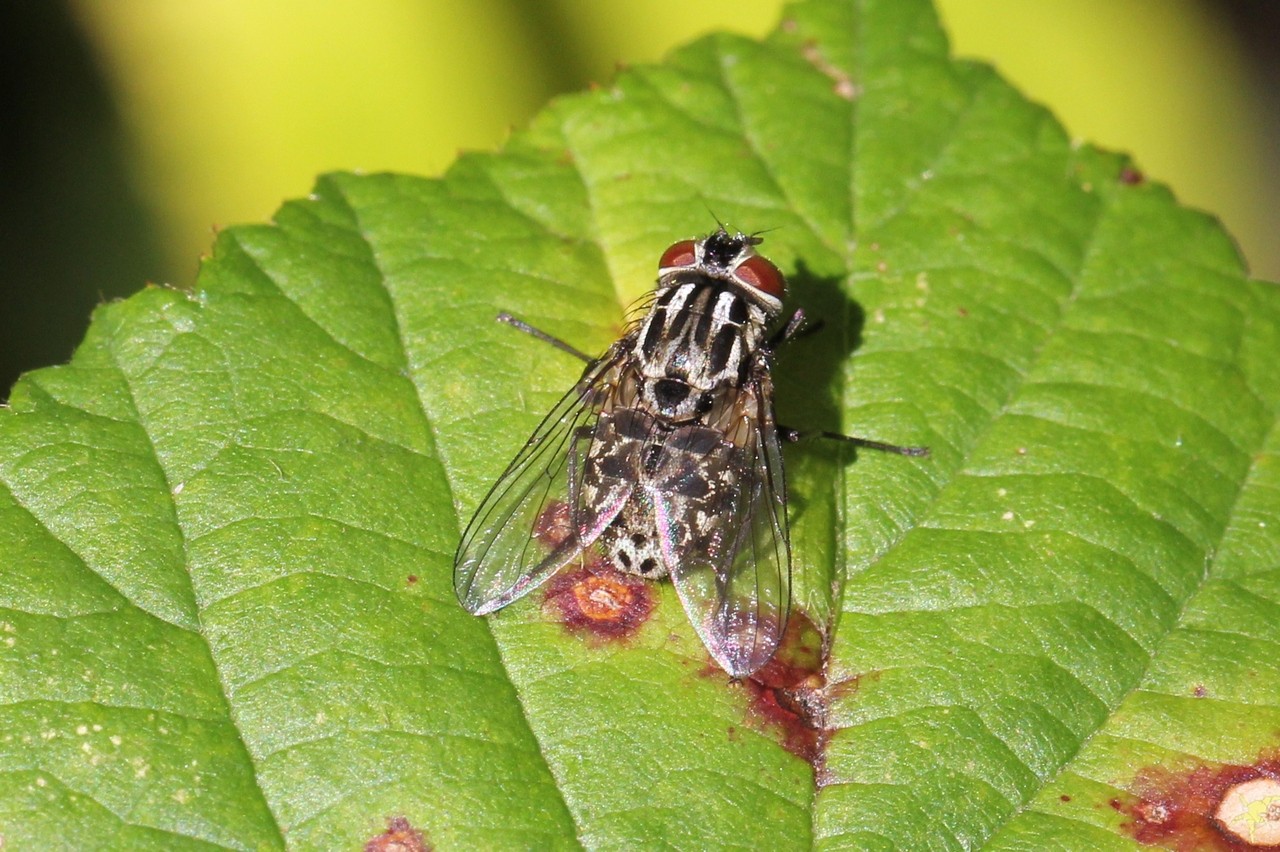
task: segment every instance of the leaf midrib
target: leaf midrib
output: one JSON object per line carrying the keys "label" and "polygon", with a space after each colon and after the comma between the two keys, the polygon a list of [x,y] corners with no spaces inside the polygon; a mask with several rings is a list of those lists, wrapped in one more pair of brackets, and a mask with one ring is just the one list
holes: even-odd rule
{"label": "leaf midrib", "polygon": [[[186,581],[186,588],[192,602],[201,644],[219,683],[219,696],[226,713],[225,718],[248,765],[255,769],[251,774],[254,789],[261,801],[264,811],[270,815],[272,828],[279,848],[285,848],[285,836],[277,814],[259,779],[256,769],[257,762],[248,746],[234,703],[230,699],[232,692],[211,642],[203,620],[204,609],[199,604],[190,569],[191,564],[188,532],[181,520],[173,483],[152,436],[152,429],[138,404],[132,378],[119,359],[114,345],[108,345],[105,349],[127,392],[129,405],[141,433],[150,451],[150,457],[165,486],[166,504],[169,508],[172,525],[178,534],[183,562],[182,575]],[[172,829],[161,829],[171,834]]]}

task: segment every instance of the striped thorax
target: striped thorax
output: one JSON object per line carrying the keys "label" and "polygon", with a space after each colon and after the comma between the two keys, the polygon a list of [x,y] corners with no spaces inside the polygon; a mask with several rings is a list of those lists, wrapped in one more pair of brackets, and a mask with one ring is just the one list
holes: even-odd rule
{"label": "striped thorax", "polygon": [[662,255],[654,303],[636,333],[632,351],[643,380],[639,404],[670,424],[706,418],[724,392],[741,385],[762,348],[769,324],[780,314],[785,286],[783,276],[771,262],[754,252],[759,239],[741,234],[731,236],[722,228],[702,240],[679,241]]}

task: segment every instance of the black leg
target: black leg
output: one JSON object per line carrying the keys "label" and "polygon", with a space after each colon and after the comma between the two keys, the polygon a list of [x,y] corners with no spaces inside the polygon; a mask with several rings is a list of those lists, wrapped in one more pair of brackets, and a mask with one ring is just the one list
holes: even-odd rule
{"label": "black leg", "polygon": [[505,312],[497,314],[496,320],[509,325],[549,344],[585,362],[590,363],[595,359],[563,341]]}
{"label": "black leg", "polygon": [[792,339],[809,335],[821,329],[824,323],[821,319],[810,322],[802,309],[796,309],[784,327],[775,333],[769,340],[767,345],[771,350],[775,349],[782,343]]}
{"label": "black leg", "polygon": [[782,437],[788,441],[793,442],[818,437],[841,441],[865,448],[890,453],[915,457],[923,457],[931,455],[928,447],[898,445],[821,430],[808,432],[802,432],[779,425],[778,430]]}

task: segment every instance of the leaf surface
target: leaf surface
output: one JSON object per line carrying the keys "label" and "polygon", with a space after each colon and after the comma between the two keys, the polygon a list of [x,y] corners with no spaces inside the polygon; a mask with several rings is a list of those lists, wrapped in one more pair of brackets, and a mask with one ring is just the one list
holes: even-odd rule
{"label": "leaf surface", "polygon": [[[1142,180],[1122,158],[1069,142],[1055,121],[983,66],[954,61],[924,0],[819,0],[795,6],[765,43],[714,35],[600,90],[556,101],[497,155],[464,155],[443,179],[332,174],[266,225],[224,230],[191,295],[155,287],[102,309],[70,364],[25,376],[0,417],[0,690],[0,832],[17,847],[95,841],[122,848],[349,848],[378,837],[399,817],[437,847],[1126,848],[1145,769],[1245,764],[1276,749],[1280,718],[1280,437],[1280,296],[1273,285],[1250,281],[1219,225]],[[492,319],[505,309],[587,351],[602,351],[623,329],[627,306],[652,286],[656,259],[668,243],[712,229],[711,211],[743,230],[770,229],[763,249],[792,279],[792,298],[825,328],[788,346],[775,372],[783,423],[933,447],[929,460],[876,455],[818,441],[788,447],[797,609],[826,630],[824,665],[798,690],[729,683],[708,661],[668,584],[650,586],[658,606],[636,635],[621,641],[571,635],[538,593],[485,620],[467,615],[452,596],[451,559],[465,518],[582,365]]]}

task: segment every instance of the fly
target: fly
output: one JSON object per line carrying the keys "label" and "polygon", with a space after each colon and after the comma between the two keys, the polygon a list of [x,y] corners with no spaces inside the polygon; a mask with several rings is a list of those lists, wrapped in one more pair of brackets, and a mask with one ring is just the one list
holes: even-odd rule
{"label": "fly", "polygon": [[[505,313],[498,318],[589,362],[580,380],[550,411],[483,500],[464,533],[455,558],[454,586],[461,604],[476,616],[494,612],[528,593],[569,563],[605,566],[653,580],[670,577],[690,621],[712,657],[731,677],[746,677],[768,663],[779,646],[790,611],[790,551],[781,442],[799,437],[775,421],[771,367],[774,343],[793,335],[802,322],[799,310],[777,335],[768,334],[781,315],[787,282],[778,267],[755,251],[760,236],[728,233],[723,226],[702,239],[675,242],[661,256],[656,287],[645,312],[600,358],[594,359]],[[927,455],[929,450],[829,434],[865,447],[912,456]]]}

